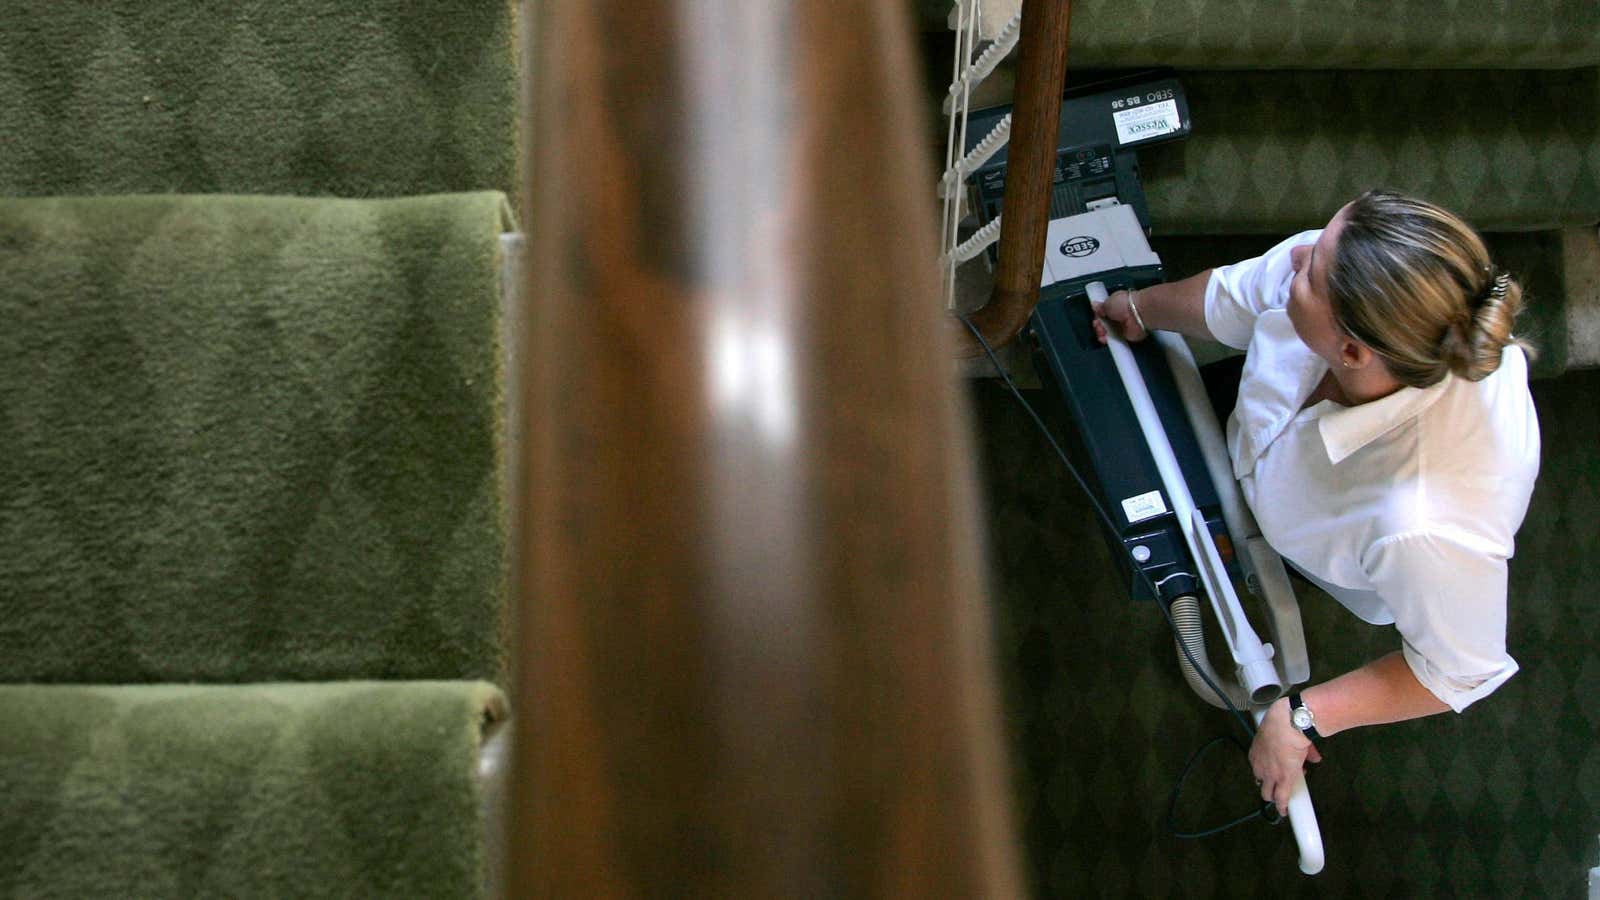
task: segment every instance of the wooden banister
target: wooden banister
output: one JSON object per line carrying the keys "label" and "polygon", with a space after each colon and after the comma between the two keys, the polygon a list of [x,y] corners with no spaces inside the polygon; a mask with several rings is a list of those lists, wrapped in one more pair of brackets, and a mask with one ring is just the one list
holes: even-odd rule
{"label": "wooden banister", "polygon": [[514,776],[509,879],[511,897],[716,896],[1018,896],[1020,889],[1001,750],[966,423],[938,313],[931,171],[915,107],[907,12],[901,0],[567,0],[529,5],[536,76],[527,99],[531,128],[523,205],[531,221],[520,397],[527,431],[515,515]]}
{"label": "wooden banister", "polygon": [[[1018,60],[1011,135],[1007,151],[1005,194],[994,289],[986,305],[967,316],[993,349],[1011,342],[1025,325],[1038,302],[1056,152],[1070,28],[1071,0],[1024,0],[1018,44]],[[983,355],[982,347],[967,329],[958,322],[952,328],[961,359]]]}

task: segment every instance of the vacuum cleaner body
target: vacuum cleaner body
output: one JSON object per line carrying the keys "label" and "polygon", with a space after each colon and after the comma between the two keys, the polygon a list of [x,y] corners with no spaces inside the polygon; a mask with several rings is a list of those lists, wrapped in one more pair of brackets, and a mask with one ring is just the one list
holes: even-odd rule
{"label": "vacuum cleaner body", "polygon": [[[1139,178],[1138,149],[1187,137],[1192,126],[1183,86],[1172,73],[1158,70],[1067,91],[1061,108],[1040,299],[1029,325],[1042,384],[1052,387],[1077,424],[1074,442],[1096,477],[1091,482],[1100,502],[1117,517],[1121,528],[1109,536],[1117,565],[1127,574],[1134,599],[1154,599],[1149,584],[1161,584],[1164,602],[1196,589],[1176,516],[1162,489],[1159,473],[1110,356],[1094,336],[1086,286],[1099,280],[1111,290],[1149,286],[1166,280],[1160,259],[1148,247],[1149,211]],[[1131,346],[1196,500],[1232,574],[1237,574],[1229,536],[1200,451],[1160,348],[1147,342]],[[983,223],[1000,215],[1004,199],[1007,157],[1003,149],[975,172],[970,181],[969,204]],[[971,113],[968,150],[1011,110],[1004,105]],[[1151,578],[1134,577],[1135,564]]]}
{"label": "vacuum cleaner body", "polygon": [[[1090,462],[1092,488],[1116,525],[1108,540],[1114,557],[1130,577],[1130,595],[1168,606],[1178,642],[1180,667],[1195,693],[1211,704],[1250,711],[1259,721],[1269,703],[1310,677],[1298,607],[1281,560],[1264,540],[1234,480],[1224,440],[1189,348],[1178,335],[1160,332],[1134,345],[1114,335],[1101,345],[1092,330],[1093,306],[1118,288],[1140,288],[1165,280],[1160,258],[1148,246],[1149,214],[1138,175],[1137,147],[1184,137],[1191,128],[1182,86],[1168,73],[1128,77],[1067,93],[1063,103],[1040,298],[1028,327],[1043,383],[1055,387],[1075,423],[1077,443]],[[1324,853],[1311,801],[1303,780],[1290,796],[1290,817],[1306,873],[1321,871]],[[983,224],[1001,214],[1003,204],[1005,156],[993,157],[972,175],[969,202]],[[1234,663],[1232,682],[1217,676],[1206,655],[1199,611],[1201,599],[1208,600]],[[1273,643],[1261,642],[1234,589],[1236,575],[1262,600]],[[974,111],[969,151],[1009,109]]]}
{"label": "vacuum cleaner body", "polygon": [[[1120,547],[1111,555],[1128,575],[1132,597],[1167,602],[1198,590],[1177,517],[1110,353],[1095,337],[1088,285],[1099,281],[1110,291],[1144,287],[1164,280],[1159,258],[1150,251],[1131,205],[1116,205],[1053,220],[1047,240],[1047,277],[1057,279],[1044,287],[1029,327],[1042,382],[1053,386],[1075,422],[1077,440],[1096,477],[1090,482],[1120,527],[1111,537]],[[1185,478],[1231,576],[1238,573],[1219,500],[1169,366],[1159,345],[1149,341],[1130,346]],[[1143,568],[1149,579],[1134,577],[1131,566]],[[1151,597],[1151,584],[1158,585],[1162,596]]]}
{"label": "vacuum cleaner body", "polygon": [[[1163,70],[1106,81],[1066,91],[1060,111],[1057,159],[1052,175],[1050,218],[1055,220],[1113,204],[1131,205],[1145,231],[1150,225],[1148,206],[1140,183],[1137,153],[1141,148],[1182,139],[1192,131],[1189,107],[1181,84],[1172,72]],[[1000,215],[1006,183],[1007,150],[1002,148],[970,176],[969,206],[983,223]],[[972,111],[969,117],[967,151],[971,151],[1012,109],[1007,105]]]}

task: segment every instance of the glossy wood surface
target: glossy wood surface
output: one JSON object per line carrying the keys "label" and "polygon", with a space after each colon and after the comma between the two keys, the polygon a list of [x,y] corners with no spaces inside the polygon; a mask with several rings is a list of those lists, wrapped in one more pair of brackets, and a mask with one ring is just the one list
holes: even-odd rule
{"label": "glossy wood surface", "polygon": [[565,0],[535,6],[525,207],[530,213],[527,329],[520,388],[528,428],[517,509],[516,750],[510,891],[513,897],[1010,897],[1020,892],[1000,744],[968,436],[938,312],[932,176],[914,97],[908,11],[902,1]]}
{"label": "glossy wood surface", "polygon": [[[1022,11],[1011,135],[1007,150],[1005,194],[993,293],[985,306],[968,316],[991,347],[998,348],[1012,341],[1025,325],[1037,303],[1043,266],[1050,197],[1058,142],[1061,100],[1065,81],[1068,42],[1070,38],[1070,0],[1024,0]],[[954,328],[960,358],[982,355],[982,347],[965,327]]]}

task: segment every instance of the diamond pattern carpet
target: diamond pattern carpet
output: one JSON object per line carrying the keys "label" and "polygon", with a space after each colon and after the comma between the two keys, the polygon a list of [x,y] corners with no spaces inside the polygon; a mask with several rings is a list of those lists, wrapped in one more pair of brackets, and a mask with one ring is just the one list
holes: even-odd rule
{"label": "diamond pattern carpet", "polygon": [[499,452],[498,236],[505,221],[505,196],[490,192],[377,201],[216,196],[0,200],[0,508],[0,680],[98,683],[396,678],[495,678],[500,674],[505,538]]}
{"label": "diamond pattern carpet", "polygon": [[484,726],[505,714],[503,696],[482,682],[348,682],[314,685],[60,687],[0,685],[0,891],[0,896],[35,898],[357,897],[477,897],[483,878],[483,837],[477,814],[481,791],[473,774]]}
{"label": "diamond pattern carpet", "polygon": [[[1600,825],[1600,606],[1594,603],[1595,558],[1600,558],[1600,404],[1600,371],[1583,371],[1534,384],[1544,440],[1544,466],[1511,568],[1510,648],[1523,670],[1494,695],[1461,714],[1348,732],[1329,740],[1310,781],[1327,845],[1328,869],[1313,879],[1299,874],[1289,829],[1255,822],[1199,842],[1168,837],[1165,820],[1168,795],[1191,751],[1231,727],[1222,713],[1202,704],[1182,682],[1166,628],[1154,607],[1129,602],[1084,500],[1026,416],[998,383],[986,380],[971,385],[982,450],[997,631],[1019,819],[1037,897],[1122,896],[1225,897],[1338,896],[1582,896]],[[1319,592],[1302,584],[1300,592],[1315,680],[1322,680],[1399,646],[1392,629],[1364,626]],[[1180,825],[1194,830],[1247,812],[1254,790],[1244,758],[1229,746],[1200,761],[1178,813]],[[1031,397],[1059,436],[1068,433],[1064,419],[1037,390]]]}
{"label": "diamond pattern carpet", "polygon": [[240,193],[357,196],[389,196],[489,189],[513,191],[516,123],[515,19],[511,0],[138,0],[8,0],[0,10],[0,196],[155,193]]}
{"label": "diamond pattern carpet", "polygon": [[1515,231],[1600,223],[1600,69],[1561,71],[1193,71],[1182,73],[1195,126],[1190,138],[1140,152],[1142,175],[1159,234],[1286,233],[1323,224],[1332,210],[1370,187],[1386,186],[1423,196],[1459,213],[1484,231]]}
{"label": "diamond pattern carpet", "polygon": [[[1235,0],[1076,0],[1072,7],[1072,38],[1067,57],[1070,66],[1116,68],[1164,65],[1186,68],[1564,68],[1600,64],[1600,4],[1588,0]],[[944,30],[952,0],[917,0],[923,29]]]}

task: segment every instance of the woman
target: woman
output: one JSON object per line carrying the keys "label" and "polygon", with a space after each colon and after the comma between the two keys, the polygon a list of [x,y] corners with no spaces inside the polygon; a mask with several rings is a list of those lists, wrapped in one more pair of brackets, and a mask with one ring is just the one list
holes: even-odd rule
{"label": "woman", "polygon": [[1233,468],[1265,537],[1283,557],[1367,623],[1396,625],[1402,649],[1273,703],[1257,731],[1249,756],[1263,796],[1283,810],[1307,760],[1321,761],[1315,742],[1350,728],[1461,710],[1503,684],[1519,668],[1505,648],[1507,563],[1537,475],[1540,445],[1537,418],[1527,384],[1528,348],[1510,333],[1523,299],[1518,282],[1493,267],[1481,238],[1464,221],[1432,204],[1376,190],[1345,205],[1323,229],[1292,236],[1260,257],[1133,293],[1118,291],[1101,306],[1096,326],[1103,342],[1107,323],[1130,341],[1142,340],[1148,328],[1172,330],[1247,350],[1238,399],[1226,429]]}

